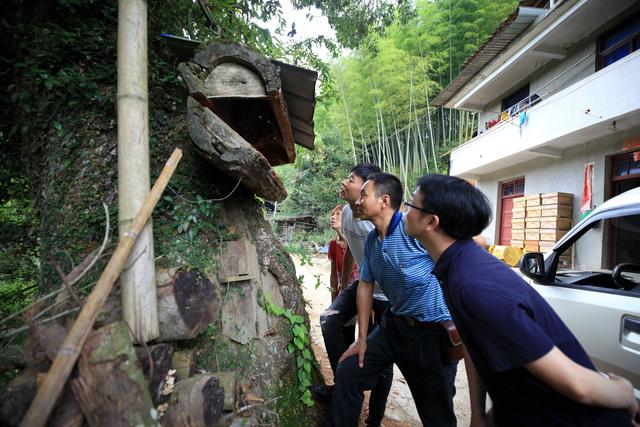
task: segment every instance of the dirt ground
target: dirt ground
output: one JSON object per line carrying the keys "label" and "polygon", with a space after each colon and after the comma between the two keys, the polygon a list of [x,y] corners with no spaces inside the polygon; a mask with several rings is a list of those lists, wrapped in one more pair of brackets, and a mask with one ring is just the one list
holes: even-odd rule
{"label": "dirt ground", "polygon": [[[294,257],[298,277],[303,274],[304,278],[303,290],[311,325],[311,336],[313,349],[327,383],[333,383],[333,375],[326,354],[319,323],[319,316],[330,304],[329,280],[330,264],[326,256],[317,256],[312,259],[313,265],[300,266],[300,260]],[[400,371],[394,365],[394,379],[388,400],[383,423],[384,427],[412,427],[421,425],[410,391]],[[467,381],[463,361],[458,365],[458,372],[456,378],[456,395],[454,399],[454,406],[459,426],[469,426],[470,414],[470,407]],[[367,408],[368,391],[365,397],[360,425],[364,427],[365,412]],[[319,278],[320,286],[315,288]]]}

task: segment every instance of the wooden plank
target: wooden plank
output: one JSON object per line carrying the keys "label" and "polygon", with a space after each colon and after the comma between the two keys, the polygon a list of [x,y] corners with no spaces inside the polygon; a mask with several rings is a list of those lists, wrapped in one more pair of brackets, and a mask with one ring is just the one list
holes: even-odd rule
{"label": "wooden plank", "polygon": [[284,99],[281,91],[277,91],[269,94],[271,104],[282,135],[284,149],[287,154],[289,162],[293,163],[295,160],[295,145],[291,123],[290,123],[286,107],[284,103]]}
{"label": "wooden plank", "polygon": [[202,106],[197,100],[190,96],[187,102],[187,123],[192,141],[204,157],[217,168],[222,170],[232,176],[242,179],[242,184],[254,192],[259,196],[272,201],[282,201],[287,197],[287,193],[282,182],[263,155],[219,117],[209,109]]}
{"label": "wooden plank", "polygon": [[121,272],[138,235],[148,220],[178,164],[182,156],[181,149],[175,149],[143,204],[134,219],[129,230],[120,241],[97,283],[87,300],[73,326],[63,343],[42,385],[38,388],[38,392],[21,424],[22,427],[39,427],[44,426],[54,405],[58,398],[88,336],[99,312]]}
{"label": "wooden plank", "polygon": [[230,62],[218,64],[210,73],[205,80],[205,93],[207,97],[214,97],[218,96],[227,97],[263,97],[267,95],[265,88],[260,76],[255,72],[244,65]]}
{"label": "wooden plank", "polygon": [[278,68],[270,60],[256,52],[238,44],[222,43],[212,43],[206,48],[196,54],[193,60],[202,67],[210,71],[217,65],[222,62],[235,62],[243,64],[250,64],[253,69],[260,75],[264,83],[267,93],[281,90],[281,83]]}

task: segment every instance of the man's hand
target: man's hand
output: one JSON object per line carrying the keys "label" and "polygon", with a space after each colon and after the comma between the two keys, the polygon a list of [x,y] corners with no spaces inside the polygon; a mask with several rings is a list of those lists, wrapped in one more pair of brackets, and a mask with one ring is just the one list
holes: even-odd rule
{"label": "man's hand", "polygon": [[364,365],[364,358],[367,346],[366,339],[359,339],[350,345],[350,346],[342,355],[337,363],[340,363],[347,358],[358,354],[359,362],[359,366],[361,369]]}
{"label": "man's hand", "polygon": [[[627,393],[633,396],[634,390],[632,384],[627,380],[612,373],[609,373],[608,375],[611,381],[618,383],[621,388],[627,391]],[[638,402],[635,398],[631,398],[631,405],[626,409],[629,415],[633,426],[640,427],[640,425],[635,419],[636,415],[638,414],[639,408]]]}

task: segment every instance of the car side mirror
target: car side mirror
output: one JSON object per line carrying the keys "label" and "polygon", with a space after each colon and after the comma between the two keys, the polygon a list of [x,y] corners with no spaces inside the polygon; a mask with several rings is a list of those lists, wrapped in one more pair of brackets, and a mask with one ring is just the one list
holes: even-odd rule
{"label": "car side mirror", "polygon": [[546,275],[544,265],[544,259],[542,254],[538,252],[533,252],[524,254],[520,261],[519,269],[525,276],[538,281],[543,281],[546,279]]}

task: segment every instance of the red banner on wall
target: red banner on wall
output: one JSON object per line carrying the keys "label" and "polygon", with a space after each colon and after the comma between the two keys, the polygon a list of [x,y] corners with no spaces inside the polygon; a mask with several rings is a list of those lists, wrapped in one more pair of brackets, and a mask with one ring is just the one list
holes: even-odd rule
{"label": "red banner on wall", "polygon": [[592,189],[593,169],[594,163],[586,163],[584,167],[583,193],[581,203],[581,213],[584,213],[592,208]]}

